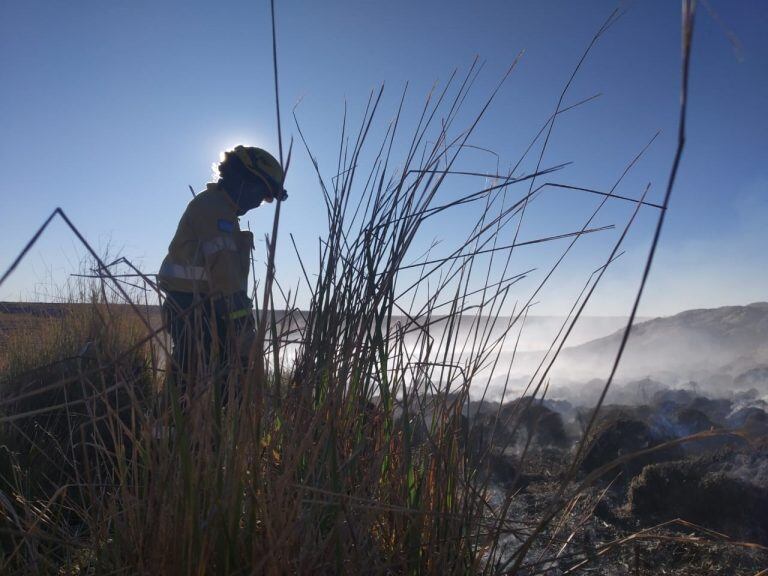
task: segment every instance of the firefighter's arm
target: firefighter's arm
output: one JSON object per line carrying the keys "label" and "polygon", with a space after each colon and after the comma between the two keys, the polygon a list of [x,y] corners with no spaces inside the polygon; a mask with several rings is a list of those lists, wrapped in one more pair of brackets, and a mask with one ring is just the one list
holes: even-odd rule
{"label": "firefighter's arm", "polygon": [[190,220],[195,232],[198,244],[198,249],[204,263],[208,285],[208,292],[217,302],[217,312],[221,312],[218,317],[236,319],[251,315],[252,303],[247,297],[247,268],[243,268],[241,233],[235,216],[224,211],[211,210],[210,206],[200,204],[190,215]]}
{"label": "firefighter's arm", "polygon": [[[243,276],[242,265],[242,256],[237,250],[233,250],[228,241],[219,239],[215,241],[217,245],[215,250],[206,255],[206,266],[209,271],[209,283],[211,294],[215,295],[217,314],[220,318],[239,321],[246,321],[252,318],[253,305],[247,294],[247,275]],[[220,245],[225,247],[220,249]]]}
{"label": "firefighter's arm", "polygon": [[[252,301],[246,296],[247,278],[242,278],[241,267],[241,259],[237,250],[232,248],[228,242],[221,237],[214,241],[217,245],[206,255],[205,259],[209,277],[209,286],[211,294],[215,295],[217,315],[221,318],[232,320],[238,320],[252,316]],[[219,244],[225,247],[220,249]]]}

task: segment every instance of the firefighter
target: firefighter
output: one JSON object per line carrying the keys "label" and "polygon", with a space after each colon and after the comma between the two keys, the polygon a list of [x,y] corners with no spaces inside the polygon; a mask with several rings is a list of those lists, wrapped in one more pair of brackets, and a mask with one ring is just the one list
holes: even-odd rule
{"label": "firefighter", "polygon": [[248,296],[248,278],[253,240],[252,232],[240,230],[239,217],[262,203],[287,199],[287,194],[283,188],[284,174],[278,160],[260,148],[238,146],[225,153],[218,167],[219,179],[191,200],[182,216],[158,275],[158,285],[165,294],[164,315],[172,340],[172,360],[171,373],[185,402],[195,391],[187,388],[203,374],[213,375],[221,385],[215,392],[224,396],[221,401],[226,402],[226,379],[230,359],[247,357],[254,334],[254,320],[252,303]]}

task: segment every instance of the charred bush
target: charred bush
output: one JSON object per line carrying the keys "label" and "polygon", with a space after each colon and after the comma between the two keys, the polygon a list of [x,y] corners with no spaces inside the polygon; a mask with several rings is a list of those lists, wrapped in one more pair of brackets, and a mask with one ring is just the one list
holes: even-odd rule
{"label": "charred bush", "polygon": [[532,443],[542,446],[548,446],[562,448],[567,447],[568,439],[562,417],[561,415],[535,399],[525,397],[503,405],[499,414],[499,425],[506,430],[501,436],[508,441],[514,441],[510,436],[514,431],[522,429],[526,432],[525,440],[530,439]]}
{"label": "charred bush", "polygon": [[719,427],[726,424],[728,416],[732,410],[732,403],[729,399],[719,398],[712,399],[701,396],[694,399],[687,407],[698,410],[703,413],[714,423]]}
{"label": "charred bush", "polygon": [[[658,445],[669,439],[657,436],[646,423],[639,420],[619,418],[607,422],[595,432],[581,464],[582,469],[586,472],[591,472],[623,456],[632,454]],[[679,459],[684,455],[678,447],[674,446],[630,459],[622,465],[623,478],[628,479],[634,477],[647,465],[651,463]]]}
{"label": "charred bush", "polygon": [[650,464],[631,482],[628,492],[629,509],[644,524],[680,518],[719,531],[736,538],[768,543],[768,489],[753,484],[727,471],[709,471],[712,465],[705,460],[697,459]]}
{"label": "charred bush", "polygon": [[708,416],[699,410],[690,407],[680,410],[677,414],[677,422],[682,435],[689,435],[712,429],[716,426]]}
{"label": "charred bush", "polygon": [[727,422],[728,427],[733,428],[740,428],[745,426],[749,422],[757,422],[764,421],[768,418],[768,414],[761,408],[753,406],[741,408],[729,416]]}

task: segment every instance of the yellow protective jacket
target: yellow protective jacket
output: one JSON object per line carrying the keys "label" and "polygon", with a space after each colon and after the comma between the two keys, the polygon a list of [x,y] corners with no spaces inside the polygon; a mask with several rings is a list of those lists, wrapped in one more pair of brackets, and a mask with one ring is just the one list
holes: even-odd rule
{"label": "yellow protective jacket", "polygon": [[250,263],[250,252],[253,247],[253,235],[248,231],[240,231],[237,213],[237,206],[222,187],[214,183],[209,183],[205,191],[196,196],[188,205],[180,221],[158,275],[159,288],[167,292],[172,291],[198,294],[216,298],[238,295],[246,298]]}

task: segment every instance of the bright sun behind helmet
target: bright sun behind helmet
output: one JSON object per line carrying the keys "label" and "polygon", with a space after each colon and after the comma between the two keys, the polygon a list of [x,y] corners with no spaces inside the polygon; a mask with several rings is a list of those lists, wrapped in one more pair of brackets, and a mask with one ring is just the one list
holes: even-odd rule
{"label": "bright sun behind helmet", "polygon": [[263,149],[239,145],[234,148],[233,152],[241,162],[248,172],[252,174],[265,183],[273,198],[281,200],[287,199],[287,192],[282,186],[284,175],[282,168],[279,163],[273,156]]}

